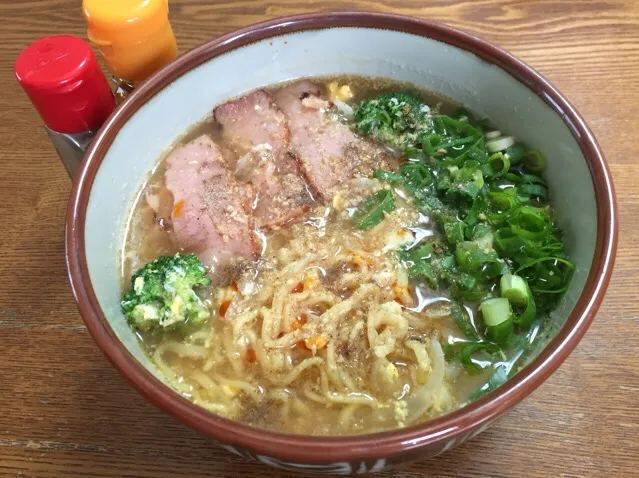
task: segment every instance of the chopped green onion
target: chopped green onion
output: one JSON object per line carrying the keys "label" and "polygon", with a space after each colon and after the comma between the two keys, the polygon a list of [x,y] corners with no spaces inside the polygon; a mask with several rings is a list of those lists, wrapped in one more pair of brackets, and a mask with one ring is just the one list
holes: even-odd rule
{"label": "chopped green onion", "polygon": [[504,297],[514,305],[523,307],[527,305],[528,299],[528,286],[525,280],[519,276],[511,274],[506,274],[501,277],[500,284],[501,296]]}
{"label": "chopped green onion", "polygon": [[[522,181],[520,176],[516,174],[509,171],[502,176],[502,179],[506,180],[514,184],[515,185],[521,183]],[[511,166],[513,163],[511,158],[511,160]]]}
{"label": "chopped green onion", "polygon": [[381,170],[375,170],[373,173],[373,177],[380,180],[389,182],[394,183],[399,182],[403,182],[404,178],[402,175],[393,172]]}
{"label": "chopped green onion", "polygon": [[515,306],[524,309],[523,313],[519,314],[515,314],[514,319],[515,323],[523,327],[529,327],[536,315],[536,305],[530,288],[525,280],[520,276],[512,274],[504,274],[500,281],[500,285],[502,300],[508,301]]}
{"label": "chopped green onion", "polygon": [[447,169],[449,173],[452,178],[457,179],[459,178],[459,171],[460,173],[459,167],[455,166],[449,166],[445,169]]}
{"label": "chopped green onion", "polygon": [[528,299],[524,311],[520,314],[515,314],[514,319],[515,323],[522,327],[527,328],[531,325],[535,318],[537,311],[535,300],[529,287],[528,288]]}
{"label": "chopped green onion", "polygon": [[458,304],[454,302],[451,305],[451,314],[457,326],[460,330],[468,339],[473,340],[478,340],[478,335],[470,321],[471,320],[466,319],[463,307]]}
{"label": "chopped green onion", "polygon": [[509,171],[510,165],[510,161],[508,155],[501,152],[497,152],[490,156],[488,160],[488,169],[491,177],[498,177],[503,175]]}
{"label": "chopped green onion", "polygon": [[483,385],[475,392],[468,397],[471,402],[480,398],[486,394],[496,389],[505,383],[508,379],[508,370],[507,366],[502,364],[496,367],[495,371],[484,385]]}
{"label": "chopped green onion", "polygon": [[[476,223],[466,232],[470,234],[470,239],[477,242],[479,246],[483,249],[488,248],[484,246],[492,247],[493,238],[492,229],[488,224],[482,223]],[[489,244],[488,239],[491,239]]]}
{"label": "chopped green onion", "polygon": [[486,278],[492,278],[502,274],[507,270],[507,265],[499,259],[498,254],[493,250],[482,250],[476,242],[466,241],[457,244],[455,255],[457,262],[462,270],[472,273],[477,273],[481,272],[482,276]]}
{"label": "chopped green onion", "polygon": [[452,255],[443,255],[440,261],[440,269],[448,271],[452,270],[452,269],[454,265],[454,259]]}
{"label": "chopped green onion", "polygon": [[491,153],[493,153],[506,150],[515,144],[514,138],[510,136],[506,136],[486,142],[486,149]]}
{"label": "chopped green onion", "polygon": [[429,243],[421,245],[419,248],[409,249],[401,251],[400,255],[403,260],[411,261],[413,263],[418,263],[430,259],[432,255],[433,249],[433,245]]}
{"label": "chopped green onion", "polygon": [[517,236],[513,233],[511,228],[507,227],[496,230],[494,237],[496,249],[500,252],[510,257],[521,252],[525,252],[529,247],[534,246],[533,242],[522,237]]}
{"label": "chopped green onion", "polygon": [[466,369],[468,373],[473,374],[480,373],[485,367],[473,360],[472,355],[477,352],[483,351],[489,354],[493,354],[499,352],[500,348],[494,344],[487,342],[478,342],[474,343],[468,343],[463,346],[460,352],[460,360]]}
{"label": "chopped green onion", "polygon": [[480,163],[474,160],[466,160],[462,166],[463,167],[459,168],[459,173],[456,177],[456,179],[465,180],[470,180],[474,179],[476,171],[479,169]]}
{"label": "chopped green onion", "polygon": [[491,192],[487,194],[492,205],[496,207],[499,211],[504,212],[511,210],[518,206],[519,202],[516,197],[504,191],[498,192]]}
{"label": "chopped green onion", "polygon": [[531,171],[543,171],[546,167],[547,162],[544,154],[540,150],[536,149],[530,149],[527,151],[527,155],[525,163],[524,162],[525,167]]}
{"label": "chopped green onion", "polygon": [[[488,218],[485,213],[488,207],[488,202],[486,199],[485,195],[481,194],[474,198],[472,205],[465,216],[464,221],[468,226],[476,226],[479,221],[486,221]],[[485,223],[483,227],[488,227]]]}
{"label": "chopped green onion", "polygon": [[511,307],[507,298],[492,298],[484,301],[480,304],[480,309],[486,328],[486,335],[493,341],[501,345],[506,345],[513,333],[513,316]]}
{"label": "chopped green onion", "polygon": [[457,221],[459,222],[444,223],[444,231],[449,244],[453,245],[459,242],[464,241],[464,223]]}
{"label": "chopped green onion", "polygon": [[424,156],[422,150],[416,147],[412,146],[408,146],[404,148],[403,152],[404,156],[410,160],[419,160],[423,159]]}
{"label": "chopped green onion", "polygon": [[484,178],[482,172],[478,169],[474,171],[472,179],[474,184],[480,189],[484,186]]}
{"label": "chopped green onion", "polygon": [[420,140],[424,154],[430,157],[434,157],[437,152],[438,146],[441,142],[441,137],[439,134],[433,133],[435,134],[423,135],[420,138]]}
{"label": "chopped green onion", "polygon": [[508,346],[511,341],[513,337],[514,325],[514,319],[512,316],[505,321],[495,326],[487,326],[486,331],[486,335],[489,339],[503,347]]}
{"label": "chopped green onion", "polygon": [[[563,258],[550,256],[535,259],[525,263],[516,270],[515,273],[523,273],[533,292],[556,294],[564,292],[568,287],[569,282],[575,267],[573,263]],[[563,265],[563,269],[560,265]]]}
{"label": "chopped green onion", "polygon": [[482,236],[477,235],[475,236],[473,242],[475,242],[482,251],[488,251],[493,249],[494,236],[489,228]]}
{"label": "chopped green onion", "polygon": [[551,229],[550,217],[547,210],[530,206],[521,206],[509,214],[511,222],[511,229],[514,234],[531,240],[540,240],[547,236]]}
{"label": "chopped green onion", "polygon": [[[542,321],[557,303],[560,294],[567,289],[574,266],[566,257],[561,233],[554,223],[552,211],[548,205],[549,187],[540,172],[546,167],[546,158],[539,150],[531,149],[509,136],[504,136],[486,121],[476,121],[468,111],[461,110],[453,115],[431,114],[427,123],[410,130],[393,131],[396,120],[381,107],[380,117],[374,120],[387,126],[388,144],[401,144],[402,155],[411,159],[394,171],[375,171],[373,175],[377,179],[402,186],[419,212],[431,217],[445,238],[443,242],[400,251],[399,255],[411,279],[429,283],[434,289],[443,283],[458,302],[451,304],[451,316],[468,341],[451,343],[446,349],[446,356],[453,352],[470,373],[477,373],[490,362],[496,369],[489,380],[472,398],[499,387],[507,378],[512,367],[491,356],[502,348],[520,347],[519,340],[527,342],[525,330],[536,320]],[[359,229],[369,229],[379,223],[394,206],[392,192],[379,193],[362,204],[354,215]],[[463,303],[480,303],[481,330]]]}
{"label": "chopped green onion", "polygon": [[458,358],[469,374],[478,374],[487,367],[485,359],[482,364],[472,356],[480,351],[489,356],[502,352],[500,347],[493,343],[485,341],[472,341],[470,342],[458,342],[446,345],[444,349],[445,351],[445,358],[449,361]]}
{"label": "chopped green onion", "polygon": [[515,144],[504,151],[505,154],[507,154],[512,165],[517,163],[526,157],[526,148],[521,144]]}
{"label": "chopped green onion", "polygon": [[538,184],[523,184],[519,187],[519,191],[523,194],[540,198],[543,200],[547,200],[548,196],[548,191],[546,187]]}
{"label": "chopped green onion", "polygon": [[[462,181],[453,183],[446,193],[446,196],[452,200],[458,198],[462,197],[468,199],[474,199],[479,194],[481,189],[476,180],[471,181]],[[481,178],[479,184],[482,184],[483,178]],[[482,173],[478,171],[480,175]]]}
{"label": "chopped green onion", "polygon": [[446,208],[444,205],[436,196],[432,195],[419,195],[415,203],[419,211],[425,214],[429,214],[438,213]]}
{"label": "chopped green onion", "polygon": [[392,212],[395,208],[395,203],[393,193],[388,190],[380,190],[367,199],[359,205],[353,217],[357,229],[364,230],[370,229],[380,223],[384,218],[386,214]]}
{"label": "chopped green onion", "polygon": [[488,326],[496,326],[506,321],[512,317],[512,312],[509,300],[506,298],[499,297],[501,298],[491,298],[486,300],[481,303],[479,308],[483,315],[484,323]]}
{"label": "chopped green onion", "polygon": [[460,287],[465,290],[467,291],[471,291],[475,288],[477,284],[477,280],[472,276],[468,274],[462,272],[459,276],[459,280],[457,281]]}
{"label": "chopped green onion", "polygon": [[519,176],[521,182],[525,184],[539,184],[545,186],[546,186],[546,181],[541,177],[534,174],[521,174],[521,176]]}
{"label": "chopped green onion", "polygon": [[432,287],[437,287],[437,278],[433,268],[432,264],[427,262],[422,262],[412,265],[408,272],[410,277],[413,278],[423,277],[429,282]]}
{"label": "chopped green onion", "polygon": [[466,121],[463,121],[455,119],[449,116],[440,116],[441,120],[444,125],[449,126],[469,135],[467,136],[472,136],[476,137],[481,136],[482,132],[471,125]]}
{"label": "chopped green onion", "polygon": [[437,149],[446,149],[475,142],[476,138],[472,136],[466,136],[468,137],[460,138],[441,143],[437,145]]}
{"label": "chopped green onion", "polygon": [[473,145],[465,150],[461,155],[457,156],[457,161],[460,162],[468,159],[478,161],[483,164],[488,158],[488,153],[486,153],[485,148],[484,141],[481,136]]}
{"label": "chopped green onion", "polygon": [[432,180],[429,172],[423,164],[417,163],[408,163],[400,166],[400,173],[403,177],[405,181],[405,185],[409,191],[419,190],[423,188]]}

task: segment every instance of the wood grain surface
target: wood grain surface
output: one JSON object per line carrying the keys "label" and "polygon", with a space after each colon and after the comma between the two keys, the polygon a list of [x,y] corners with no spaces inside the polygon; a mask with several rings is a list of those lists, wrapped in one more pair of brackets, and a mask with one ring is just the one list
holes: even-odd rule
{"label": "wood grain surface", "polygon": [[[385,476],[481,477],[550,476],[626,477],[639,476],[639,164],[636,144],[639,131],[639,6],[637,0],[508,0],[455,1],[451,0],[324,1],[274,0],[171,0],[171,19],[182,52],[208,39],[250,23],[289,14],[326,10],[374,10],[400,13],[442,21],[477,34],[508,49],[545,75],[570,99],[591,126],[607,156],[615,181],[620,212],[621,237],[616,268],[606,299],[592,327],[571,357],[543,386],[488,431],[454,451]],[[251,464],[220,449],[148,404],[112,369],[88,335],[71,296],[64,263],[64,214],[71,183],[41,127],[40,119],[13,78],[12,66],[20,50],[40,36],[67,33],[86,37],[78,0],[0,0],[0,261],[0,476],[31,477],[284,477],[303,476]]]}

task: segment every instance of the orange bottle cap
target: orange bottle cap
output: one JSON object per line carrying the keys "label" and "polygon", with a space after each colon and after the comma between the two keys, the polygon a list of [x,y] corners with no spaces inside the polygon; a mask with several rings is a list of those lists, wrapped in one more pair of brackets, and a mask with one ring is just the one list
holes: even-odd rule
{"label": "orange bottle cap", "polygon": [[99,45],[111,45],[118,42],[139,40],[151,35],[168,23],[168,0],[83,0],[83,11],[88,27],[88,35],[91,41]]}
{"label": "orange bottle cap", "polygon": [[141,81],[160,68],[177,57],[177,46],[168,17],[168,0],[83,0],[83,12],[88,28],[87,34],[90,40],[97,45],[106,61],[107,67],[114,75],[129,81]]}

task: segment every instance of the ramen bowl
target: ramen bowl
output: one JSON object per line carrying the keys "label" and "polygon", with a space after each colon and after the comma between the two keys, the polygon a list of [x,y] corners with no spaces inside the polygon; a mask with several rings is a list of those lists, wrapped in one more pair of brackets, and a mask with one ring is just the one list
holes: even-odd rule
{"label": "ramen bowl", "polygon": [[[611,275],[617,240],[617,224],[613,185],[604,157],[587,125],[571,105],[547,80],[511,54],[470,34],[440,24],[400,16],[371,13],[322,13],[285,18],[257,24],[210,41],[182,56],[141,85],[107,121],[92,144],[76,180],[68,208],[66,254],[71,285],[82,316],[95,341],[119,372],[148,400],[188,426],[211,438],[226,450],[277,468],[336,474],[351,474],[379,471],[414,460],[436,456],[477,435],[541,384],[564,360],[582,338],[601,303]],[[146,177],[163,153],[192,125],[209,115],[213,106],[254,89],[301,77],[322,77],[347,74],[403,80],[456,101],[546,154],[552,174],[546,177],[554,200],[556,220],[565,232],[566,249],[576,267],[571,285],[550,317],[556,332],[541,342],[531,354],[526,366],[504,385],[460,409],[427,422],[383,433],[338,437],[321,437],[290,435],[248,426],[219,416],[187,400],[164,383],[159,372],[143,352],[120,310],[119,256],[130,209]]]}

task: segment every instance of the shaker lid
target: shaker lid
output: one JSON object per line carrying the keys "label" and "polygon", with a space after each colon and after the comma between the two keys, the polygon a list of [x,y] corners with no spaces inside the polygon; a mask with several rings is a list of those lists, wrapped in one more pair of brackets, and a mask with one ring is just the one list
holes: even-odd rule
{"label": "shaker lid", "polygon": [[82,4],[84,17],[87,24],[87,37],[97,45],[104,59],[107,69],[118,78],[134,83],[145,80],[156,71],[175,59],[178,54],[177,43],[168,17],[169,13],[168,0],[83,0]]}
{"label": "shaker lid", "polygon": [[83,0],[83,13],[88,26],[88,35],[91,41],[101,46],[107,46],[120,41],[141,41],[153,36],[155,32],[161,29],[169,23],[168,14],[168,0]]}
{"label": "shaker lid", "polygon": [[17,80],[27,94],[47,126],[54,131],[62,133],[76,133],[99,128],[115,108],[115,100],[108,83],[89,44],[79,38],[68,35],[58,35],[40,39],[29,46],[18,56],[14,69]]}

